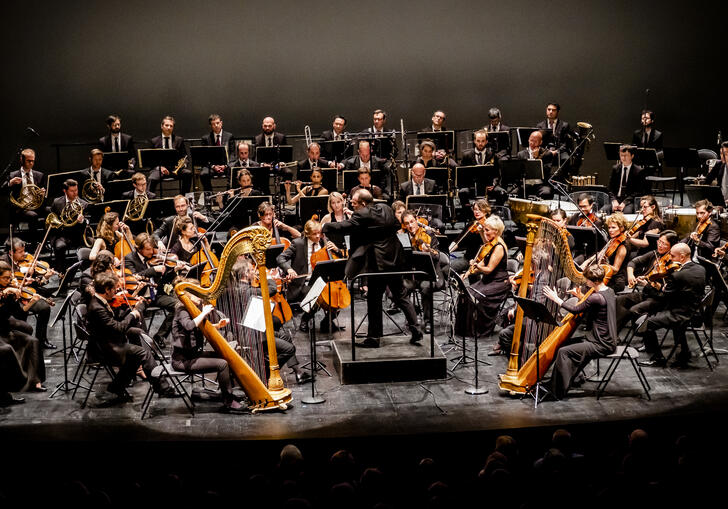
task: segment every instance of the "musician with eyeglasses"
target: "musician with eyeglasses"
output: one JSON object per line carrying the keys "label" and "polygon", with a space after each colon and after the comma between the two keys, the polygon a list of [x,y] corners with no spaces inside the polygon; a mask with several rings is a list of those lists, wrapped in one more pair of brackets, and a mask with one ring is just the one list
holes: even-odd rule
{"label": "musician with eyeglasses", "polygon": [[649,241],[646,234],[656,234],[664,230],[664,224],[661,218],[660,208],[655,196],[647,195],[640,198],[640,209],[641,217],[637,222],[633,223],[628,231],[628,236],[629,242],[636,255],[642,255],[649,251]]}
{"label": "musician with eyeglasses", "polygon": [[[36,157],[34,149],[26,148],[20,152],[20,169],[11,172],[2,186],[8,188],[11,197],[19,197],[22,189],[28,186],[35,186],[38,188],[31,188],[39,196],[45,193],[46,178],[44,174],[34,168]],[[28,207],[19,207],[13,204],[10,208],[10,222],[16,225],[22,222],[28,222],[32,235],[35,235],[40,226],[39,221],[42,219],[36,209],[32,209]]]}
{"label": "musician with eyeglasses", "polygon": [[720,226],[717,221],[712,218],[713,206],[709,200],[705,199],[697,202],[693,205],[695,209],[697,223],[694,230],[686,237],[680,241],[688,245],[693,253],[710,260],[714,252],[720,245]]}
{"label": "musician with eyeglasses", "polygon": [[148,190],[147,179],[143,173],[137,171],[131,178],[133,188],[130,190],[122,193],[122,198],[132,200],[138,197],[145,197],[148,199],[152,199],[156,198],[156,194]]}
{"label": "musician with eyeglasses", "polygon": [[63,195],[55,199],[51,207],[51,212],[60,218],[71,213],[73,224],[65,224],[58,228],[54,228],[49,236],[54,253],[55,270],[60,273],[64,272],[67,266],[66,250],[75,250],[82,245],[82,238],[86,223],[83,211],[89,204],[79,197],[78,181],[71,179],[66,179],[63,184]]}

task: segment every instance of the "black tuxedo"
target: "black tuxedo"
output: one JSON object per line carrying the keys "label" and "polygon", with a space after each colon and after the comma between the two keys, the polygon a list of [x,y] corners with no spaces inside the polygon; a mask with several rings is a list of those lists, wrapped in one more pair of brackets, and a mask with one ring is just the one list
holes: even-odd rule
{"label": "black tuxedo", "polygon": [[[363,272],[377,273],[401,270],[405,262],[404,250],[396,235],[401,226],[389,205],[372,203],[368,206],[360,208],[353,213],[350,219],[339,222],[332,222],[322,225],[323,233],[333,232],[340,235],[350,235],[350,254],[346,268],[347,277],[352,278]],[[403,312],[411,329],[416,326],[416,315],[412,303],[406,298],[401,276],[380,276],[367,279],[368,289],[367,296],[369,328],[368,337],[379,338],[382,334],[382,302],[385,289],[388,285],[394,302]]]}
{"label": "black tuxedo", "polygon": [[[171,246],[175,244],[178,238],[178,234],[175,228],[175,219],[181,216],[174,215],[165,217],[157,229],[153,232],[153,236],[156,241],[160,241]],[[209,224],[201,219],[196,219],[196,222],[205,225]],[[188,217],[193,217],[188,208]],[[173,238],[169,241],[170,234]]]}
{"label": "black tuxedo", "polygon": [[[181,193],[189,192],[192,182],[192,171],[189,165],[185,165],[178,171],[177,176],[181,182]],[[171,147],[178,152],[178,159],[184,158],[187,154],[184,143],[184,138],[173,133],[171,136]],[[154,192],[162,179],[161,171],[158,166],[150,171],[148,179],[150,191]],[[163,136],[159,135],[150,140],[151,148],[163,148]],[[166,168],[170,173],[169,177],[174,177],[174,168]]]}
{"label": "black tuxedo", "polygon": [[[334,141],[334,134],[333,130],[327,130],[322,133],[321,138],[325,141]],[[343,132],[338,136],[340,136],[339,140],[344,140],[347,135],[348,137],[348,133],[344,132]]]}
{"label": "black tuxedo", "polygon": [[[105,189],[108,193],[107,185],[109,181],[114,180],[116,175],[113,171],[106,169],[102,167],[99,170],[101,174],[101,184]],[[92,170],[90,167],[82,170],[82,179],[79,183],[79,186],[83,186],[86,180],[92,178]]]}
{"label": "black tuxedo", "polygon": [[548,128],[548,120],[544,120],[538,123],[536,127],[544,131],[548,131],[553,133],[553,142],[554,148],[557,148],[561,152],[568,151],[571,139],[572,131],[568,122],[562,121],[559,117],[556,120],[556,126],[554,130]]}
{"label": "black tuxedo", "polygon": [[484,160],[479,163],[476,156],[475,149],[469,149],[463,152],[463,155],[461,161],[461,166],[467,166],[484,165],[489,163],[493,157],[493,153],[491,149],[486,146],[484,150]]}
{"label": "black tuxedo", "polygon": [[[122,199],[133,199],[135,190],[133,188],[132,190],[123,192],[122,195]],[[156,198],[156,194],[149,191],[146,191],[146,196],[147,194],[148,199],[152,199]]]}
{"label": "black tuxedo", "polygon": [[[308,158],[298,162],[298,170],[310,170],[312,169]],[[321,156],[318,161],[318,168],[329,169],[329,161]]]}
{"label": "black tuxedo", "polygon": [[[124,133],[120,133],[120,140],[121,144],[120,151],[127,151],[130,159],[134,158],[136,157],[135,148],[135,144],[132,136]],[[104,152],[113,152],[111,133],[99,138],[99,147]]]}
{"label": "black tuxedo", "polygon": [[[400,195],[400,199],[404,201],[406,197],[414,193],[415,187],[414,183],[411,178],[401,184],[399,191]],[[431,179],[425,178],[423,183],[420,185],[425,195],[436,194],[436,182]]]}
{"label": "black tuxedo", "polygon": [[[272,133],[273,137],[273,141],[272,146],[281,145],[287,145],[287,140],[286,135],[275,131]],[[261,147],[259,146],[266,147],[265,138],[265,133],[261,133],[255,136],[255,143],[254,141],[256,147]]]}
{"label": "black tuxedo", "polygon": [[[221,133],[221,146],[224,146],[228,147],[228,153],[233,154],[233,148],[231,145],[233,134],[224,130]],[[216,146],[216,134],[212,131],[201,137],[201,141],[203,146]]]}
{"label": "black tuxedo", "polygon": [[635,197],[639,197],[647,193],[645,182],[644,173],[640,166],[632,164],[628,174],[626,186],[622,186],[622,194],[618,195],[622,176],[623,165],[619,162],[614,166],[610,178],[608,188],[610,199],[622,202],[626,200],[631,207],[625,207],[625,212],[630,213],[634,206],[633,202]]}
{"label": "black tuxedo", "polygon": [[[541,146],[535,159],[540,159],[543,163],[543,169],[544,177],[547,181],[551,176],[551,172],[555,159],[552,153],[548,150]],[[534,191],[542,198],[549,198],[553,195],[553,190],[547,182],[542,183],[544,184],[539,184],[537,189]],[[517,159],[522,160],[529,160],[530,156],[528,148],[525,148],[517,153]]]}
{"label": "black tuxedo", "polygon": [[[153,302],[165,311],[165,317],[156,333],[160,338],[165,339],[171,330],[175,312],[175,307],[178,301],[175,297],[165,294],[162,290],[163,282],[172,280],[175,274],[174,269],[167,268],[166,272],[163,274],[157,272],[154,267],[149,264],[147,260],[143,260],[141,256],[138,252],[131,252],[125,258],[125,266],[130,268],[133,273],[153,280],[157,286]],[[165,278],[169,273],[170,277]]]}
{"label": "black tuxedo", "polygon": [[634,131],[632,140],[632,144],[641,148],[652,148],[661,153],[663,149],[663,139],[662,132],[655,129],[651,128],[647,142],[646,144],[644,141],[644,129],[639,129]]}
{"label": "black tuxedo", "polygon": [[[205,166],[200,169],[200,180],[204,191],[212,192],[212,182],[211,180],[213,175],[221,175],[228,176],[229,166],[224,164],[223,174],[214,173],[210,167]],[[223,130],[220,135],[221,137],[221,146],[227,147],[227,153],[229,154],[233,153],[233,147],[231,146],[232,134]],[[203,147],[204,146],[216,146],[216,134],[211,132],[201,137]]]}
{"label": "black tuxedo", "polygon": [[[22,183],[11,186],[9,184],[10,180],[16,177],[21,177],[21,170],[17,170],[10,173],[8,179],[3,183],[3,187],[9,187],[10,192],[14,195],[17,196],[22,186]],[[45,176],[42,172],[35,170],[31,170],[33,181],[34,184],[41,188],[46,187]]]}
{"label": "black tuxedo", "polygon": [[[343,162],[344,166],[344,170],[358,170],[362,166],[360,157],[357,155],[347,159]],[[372,155],[369,162],[370,164],[370,171],[379,170],[383,170],[386,160]]]}
{"label": "black tuxedo", "polygon": [[[53,230],[53,235],[51,239],[54,252],[55,269],[59,272],[64,272],[67,266],[66,259],[66,250],[80,248],[83,232],[87,221],[77,223],[72,228],[64,227]],[[66,204],[66,197],[64,195],[55,199],[51,206],[51,211],[59,217],[61,214]],[[76,199],[85,210],[89,203],[80,198]]]}
{"label": "black tuxedo", "polygon": [[[290,246],[277,257],[276,261],[281,270],[285,273],[292,268],[299,275],[312,272],[307,259],[308,239],[304,236],[292,240]],[[305,295],[305,278],[299,278],[290,283],[288,290],[288,299],[293,302],[299,302]],[[325,244],[323,240],[319,240],[319,245],[321,249]]]}
{"label": "black tuxedo", "polygon": [[699,255],[711,261],[714,250],[720,246],[721,231],[719,223],[713,218],[711,218],[710,223],[699,236],[699,240],[697,243],[691,240],[690,235],[681,240],[681,242],[688,243],[694,251],[697,246],[698,254]]}

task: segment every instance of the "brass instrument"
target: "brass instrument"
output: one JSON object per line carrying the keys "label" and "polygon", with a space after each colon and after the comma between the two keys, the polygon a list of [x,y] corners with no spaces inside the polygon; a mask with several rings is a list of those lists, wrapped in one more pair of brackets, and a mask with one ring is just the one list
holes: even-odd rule
{"label": "brass instrument", "polygon": [[183,158],[179,159],[176,165],[174,170],[170,172],[176,176],[177,175],[179,170],[186,165],[188,158],[186,154]]}
{"label": "brass instrument", "polygon": [[[232,373],[251,402],[251,408],[253,412],[277,409],[285,410],[292,398],[290,389],[284,387],[280,374],[275,343],[268,285],[262,283],[260,290],[263,303],[270,376],[267,387],[251,367],[228,343],[224,336],[206,319],[199,325],[202,333],[215,350],[227,361]],[[205,300],[213,302],[221,296],[231,275],[232,268],[241,254],[252,254],[256,261],[260,280],[267,281],[267,271],[265,265],[265,252],[271,241],[271,233],[263,226],[251,226],[236,233],[225,246],[220,257],[217,276],[211,286],[206,288],[190,282],[182,282],[175,285],[174,291],[193,319],[200,314],[200,310],[192,301],[188,293],[196,295]]]}
{"label": "brass instrument", "polygon": [[78,223],[78,218],[84,207],[77,201],[66,203],[59,216],[52,212],[46,217],[45,224],[47,228],[70,228],[74,226]]}
{"label": "brass instrument", "polygon": [[135,197],[131,200],[128,203],[121,222],[130,221],[137,221],[142,220],[148,205],[149,199],[146,194],[143,194]]}
{"label": "brass instrument", "polygon": [[310,126],[306,125],[304,129],[304,131],[306,146],[308,147],[310,146],[312,142],[312,138]]}
{"label": "brass instrument", "polygon": [[92,178],[88,178],[84,183],[82,187],[82,195],[85,200],[91,203],[98,203],[104,201],[104,195],[101,186],[98,181]]}
{"label": "brass instrument", "polygon": [[19,208],[25,210],[36,210],[41,206],[45,198],[45,191],[38,186],[30,183],[21,187],[17,198],[10,193],[10,202]]}

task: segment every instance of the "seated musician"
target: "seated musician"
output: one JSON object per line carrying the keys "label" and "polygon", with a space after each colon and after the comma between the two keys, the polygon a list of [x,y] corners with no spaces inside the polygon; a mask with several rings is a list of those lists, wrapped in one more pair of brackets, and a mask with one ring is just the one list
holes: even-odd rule
{"label": "seated musician", "polygon": [[[462,258],[458,258],[451,261],[451,268],[459,274],[469,268],[469,260],[475,258],[482,244],[486,242],[483,228],[486,218],[491,215],[491,207],[485,199],[479,199],[472,205],[472,210],[474,221],[466,226],[466,228],[461,235],[458,242],[454,242],[448,247],[451,254],[456,251],[464,248],[464,254]],[[477,232],[477,236],[471,235]]]}
{"label": "seated musician", "polygon": [[680,239],[675,232],[667,230],[662,232],[657,242],[657,251],[649,251],[632,259],[627,266],[628,287],[633,288],[638,285],[644,285],[642,291],[635,291],[630,293],[620,294],[617,298],[617,323],[619,329],[629,321],[645,313],[652,313],[662,308],[662,289],[663,281],[653,282],[649,281],[650,276],[665,272],[670,265],[670,250]]}
{"label": "seated musician", "polygon": [[109,303],[117,293],[118,279],[114,274],[100,273],[94,277],[94,295],[90,299],[87,308],[86,321],[90,338],[95,342],[101,352],[112,365],[120,366],[115,381],[107,386],[107,391],[118,396],[120,402],[126,401],[126,388],[141,365],[147,380],[156,392],[163,396],[173,395],[174,391],[166,382],[152,376],[152,372],[156,365],[153,355],[148,346],[140,337],[144,333],[140,326],[143,319],[144,304],[140,301],[123,320],[117,320]]}
{"label": "seated musician", "polygon": [[656,234],[664,229],[664,224],[662,221],[659,206],[654,196],[648,195],[640,198],[640,207],[642,218],[634,224],[628,233],[628,240],[636,255],[641,255],[651,250],[646,234]]}
{"label": "seated musician", "polygon": [[434,180],[425,178],[426,170],[424,165],[418,163],[413,165],[410,171],[410,179],[404,182],[400,185],[399,194],[401,199],[404,200],[408,196],[430,195],[436,193],[436,183]]}
{"label": "seated musician", "polygon": [[227,190],[223,196],[223,200],[224,204],[227,204],[229,200],[236,197],[261,196],[261,192],[254,187],[252,176],[249,170],[245,168],[242,168],[237,171],[238,188]]}
{"label": "seated musician", "polygon": [[257,214],[260,220],[252,224],[262,226],[270,231],[273,239],[272,244],[280,244],[281,232],[288,235],[291,239],[295,239],[301,237],[301,233],[294,228],[284,223],[276,218],[275,208],[270,202],[262,202],[258,207]]}
{"label": "seated musician", "polygon": [[572,226],[602,228],[602,222],[597,215],[594,197],[588,193],[581,193],[577,198],[577,204],[580,210],[569,218],[568,224]]}
{"label": "seated musician", "polygon": [[107,273],[118,277],[115,268],[115,258],[112,252],[105,250],[101,250],[97,255],[88,268],[84,270],[81,274],[79,281],[80,302],[87,305],[95,293],[93,286],[93,282],[96,275],[100,273]]}
{"label": "seated musician", "polygon": [[[178,152],[175,158],[180,162],[187,154],[184,144],[184,139],[173,132],[175,127],[175,119],[171,116],[166,116],[162,119],[161,126],[161,134],[151,139],[150,142],[152,148],[174,149]],[[192,182],[192,171],[189,165],[185,164],[174,174],[175,168],[168,168],[163,166],[152,168],[149,174],[149,184],[150,190],[153,194],[163,178],[171,176],[181,181],[181,192],[185,193],[190,191]]]}
{"label": "seated musician", "polygon": [[[395,200],[391,205],[391,207],[398,222],[402,224],[403,222],[402,216],[406,210],[406,206],[404,202],[399,200]],[[404,225],[399,232],[404,233]]]}
{"label": "seated musician", "polygon": [[627,282],[627,273],[626,269],[628,260],[629,246],[627,242],[626,230],[628,226],[625,216],[621,213],[617,212],[606,218],[606,224],[609,237],[609,241],[603,250],[603,259],[613,268],[613,274],[607,285],[617,293],[623,291]]}
{"label": "seated musician", "polygon": [[115,178],[115,173],[102,167],[103,159],[103,152],[99,149],[95,148],[91,150],[89,159],[91,164],[89,168],[83,170],[82,174],[84,178],[84,184],[87,179],[95,181],[99,194],[103,197],[109,182]]}
{"label": "seated musician", "polygon": [[[223,120],[219,114],[211,114],[208,118],[208,122],[211,130],[201,137],[202,146],[219,146],[231,148],[232,133],[223,130]],[[212,176],[227,176],[230,170],[228,165],[223,164],[221,165],[211,165],[211,167],[204,166],[200,170],[200,181],[205,192],[212,193]]]}
{"label": "seated musician", "polygon": [[210,223],[209,218],[197,210],[192,211],[185,196],[177,194],[174,198],[175,215],[165,218],[157,229],[153,232],[153,236],[156,241],[158,247],[162,253],[166,252],[167,246],[173,245],[177,239],[177,235],[175,232],[175,222],[181,218],[186,217],[192,217],[194,222],[200,223],[204,226]]}
{"label": "seated musician", "polygon": [[385,199],[381,188],[376,185],[371,184],[371,174],[368,168],[362,167],[358,169],[358,180],[359,184],[351,189],[349,195],[353,197],[356,191],[361,190],[366,190],[376,199]]}
{"label": "seated musician", "polygon": [[136,198],[140,196],[145,196],[149,199],[153,199],[156,198],[156,194],[147,190],[147,179],[143,173],[137,172],[131,178],[133,189],[129,191],[122,193],[122,199],[132,199]]}
{"label": "seated musician", "polygon": [[358,155],[351,157],[343,162],[345,170],[358,170],[361,168],[365,168],[370,171],[383,170],[385,165],[385,160],[371,154],[371,149],[369,141],[360,141],[358,145]]}
{"label": "seated musician", "polygon": [[[474,148],[464,151],[460,166],[467,166],[494,164],[494,158],[492,150],[488,145],[487,134],[487,130],[479,130],[474,133]],[[485,183],[484,187],[479,189],[481,194],[493,200],[500,205],[504,204],[507,198],[507,192],[500,185],[500,177],[496,177],[491,183]],[[476,196],[476,188],[473,186],[470,187],[457,189],[461,203],[469,204],[471,198]],[[483,185],[478,181],[478,186]],[[502,151],[504,156],[506,151]]]}
{"label": "seated musician", "polygon": [[263,119],[261,127],[262,132],[255,136],[255,143],[256,147],[264,146],[265,147],[271,147],[279,145],[287,145],[287,140],[286,135],[276,131],[276,123],[273,117],[268,116]]}
{"label": "seated musician", "polygon": [[315,168],[337,168],[338,166],[335,162],[326,160],[326,159],[320,156],[321,149],[319,143],[313,142],[308,146],[307,153],[307,159],[298,162],[298,170],[311,170]]}
{"label": "seated musician", "polygon": [[622,145],[619,152],[620,162],[615,165],[611,174],[609,182],[608,189],[611,201],[611,210],[614,212],[619,211],[626,214],[634,212],[635,206],[635,197],[646,194],[645,176],[643,170],[640,166],[633,164],[633,160],[635,153],[635,147],[631,145]]}
{"label": "seated musician", "polygon": [[297,203],[301,197],[318,196],[324,196],[329,194],[328,190],[322,186],[323,174],[320,169],[317,168],[311,171],[311,184],[301,187],[302,183],[299,181],[295,181],[296,191],[297,192],[295,196],[291,197],[291,182],[284,182],[287,204],[292,205]]}
{"label": "seated musician", "polygon": [[[101,220],[97,226],[96,235],[89,257],[89,261],[94,261],[101,250],[106,250],[115,254],[117,244],[124,236],[123,232],[130,236],[129,226],[119,221],[119,214],[115,212],[107,212],[102,216]],[[116,262],[117,266],[120,261],[117,259]]]}
{"label": "seated musician", "polygon": [[672,330],[675,340],[675,344],[681,346],[672,367],[682,368],[687,367],[691,355],[687,343],[684,325],[695,313],[699,307],[705,291],[706,275],[705,269],[699,264],[692,261],[690,247],[684,243],[678,243],[671,248],[670,253],[671,261],[680,267],[666,275],[661,309],[655,313],[649,314],[645,323],[640,329],[644,328],[644,342],[645,350],[650,356],[649,360],[639,363],[643,366],[665,366],[666,360],[662,353],[657,337],[656,331],[664,328]]}
{"label": "seated musician", "polygon": [[121,132],[121,117],[115,114],[111,114],[106,118],[106,123],[110,133],[100,138],[99,143],[100,147],[103,152],[128,152],[128,167],[123,171],[127,176],[131,176],[136,162],[136,153],[133,136]]}
{"label": "seated musician", "polygon": [[415,164],[422,164],[425,168],[436,167],[449,167],[451,170],[457,167],[456,161],[451,158],[444,149],[437,149],[435,143],[430,140],[424,140],[420,143],[419,150],[420,156],[416,159]]}
{"label": "seated musician", "polygon": [[176,223],[177,239],[170,249],[169,252],[177,257],[177,260],[188,266],[188,277],[198,278],[203,267],[189,267],[193,257],[203,248],[199,242],[198,232],[191,217],[187,216],[179,219]]}
{"label": "seated musician", "polygon": [[83,213],[83,209],[89,204],[78,196],[78,182],[72,179],[66,179],[63,184],[63,191],[64,195],[55,199],[51,207],[51,212],[60,218],[65,209],[73,210],[74,206],[78,212],[75,218],[75,223],[72,225],[55,228],[52,233],[51,241],[54,252],[55,269],[59,272],[64,272],[67,266],[66,257],[66,250],[76,249],[81,246],[83,233],[86,223]]}
{"label": "seated musician", "polygon": [[46,378],[46,373],[42,346],[38,338],[32,336],[33,328],[22,318],[39,299],[38,293],[28,300],[21,298],[21,290],[12,284],[13,276],[10,265],[0,260],[0,345],[8,345],[12,347],[19,360],[22,370],[27,374],[27,382],[22,390],[29,391],[47,391],[42,384]]}
{"label": "seated musician", "polygon": [[575,245],[574,237],[566,230],[567,222],[567,216],[566,212],[562,209],[555,209],[550,212],[550,217],[564,232],[567,238],[568,246],[571,252],[573,253]]}
{"label": "seated musician", "polygon": [[720,152],[720,161],[715,164],[707,175],[706,178],[706,184],[711,185],[715,182],[720,187],[722,195],[724,201],[723,205],[728,205],[728,141],[724,141],[721,145]]}
{"label": "seated musician", "polygon": [[720,226],[715,220],[711,219],[713,209],[713,205],[708,199],[698,201],[694,205],[697,222],[695,230],[687,237],[680,241],[685,243],[690,247],[694,254],[697,247],[697,255],[707,259],[711,258],[715,249],[719,247],[720,243]]}
{"label": "seated musician", "polygon": [[477,310],[477,318],[473,323],[473,314],[469,307],[469,300],[460,299],[457,315],[456,326],[462,335],[473,337],[476,329],[478,336],[486,336],[491,334],[495,328],[498,309],[511,292],[511,285],[507,271],[508,249],[501,236],[505,227],[502,220],[497,215],[492,215],[486,218],[482,226],[482,231],[484,242],[475,258],[469,261],[469,269],[461,276],[474,276],[478,278],[469,288],[470,294],[475,299]]}
{"label": "seated musician", "polygon": [[541,160],[543,164],[543,170],[545,181],[540,184],[535,188],[528,190],[529,194],[535,193],[542,198],[550,198],[553,194],[553,190],[547,181],[550,176],[555,157],[559,154],[556,150],[552,151],[542,147],[543,139],[543,135],[541,131],[535,131],[530,134],[528,141],[528,147],[522,150],[517,153],[517,159],[522,160]]}
{"label": "seated musician", "polygon": [[[343,255],[342,251],[333,243],[322,239],[322,228],[320,222],[313,220],[308,220],[304,226],[304,236],[293,240],[290,246],[278,256],[276,262],[286,277],[290,279],[287,296],[288,302],[300,302],[305,296],[308,291],[307,278],[301,277],[312,273],[311,262],[311,257],[321,249],[328,249],[339,256]],[[298,330],[308,332],[309,328],[308,320],[311,318],[310,313],[303,313]],[[321,332],[329,332],[329,318],[327,312],[320,325]],[[333,333],[341,329],[334,323]],[[335,319],[338,312],[331,318]]]}
{"label": "seated musician", "polygon": [[51,293],[45,291],[44,286],[55,272],[49,268],[42,276],[36,275],[35,270],[29,267],[34,257],[26,252],[24,241],[17,237],[13,237],[10,254],[2,259],[11,266],[14,275],[17,281],[32,288],[40,295],[29,307],[27,311],[23,311],[18,318],[27,322],[28,313],[34,314],[36,318],[35,335],[40,342],[41,348],[53,349],[57,347],[48,341],[47,330],[51,311],[50,306],[52,302],[40,297],[41,294],[47,296]]}
{"label": "seated musician", "polygon": [[165,340],[171,330],[174,316],[174,309],[177,302],[176,298],[165,293],[163,289],[164,275],[170,272],[174,275],[175,270],[181,270],[183,264],[179,264],[174,268],[167,268],[164,263],[151,263],[155,260],[154,247],[154,240],[148,233],[141,233],[135,237],[136,251],[126,255],[125,266],[131,269],[134,275],[145,279],[152,279],[156,285],[156,289],[149,293],[152,303],[165,311],[165,318],[152,338],[163,349],[166,345]]}
{"label": "seated musician", "polygon": [[544,295],[558,304],[562,308],[571,313],[588,313],[591,318],[591,329],[587,333],[585,337],[573,338],[560,346],[556,354],[553,369],[551,384],[552,393],[559,400],[564,398],[571,387],[575,384],[577,376],[586,365],[593,359],[605,356],[615,351],[619,339],[616,321],[616,298],[613,289],[608,287],[604,283],[604,269],[598,265],[592,265],[584,271],[587,286],[594,291],[582,302],[564,301],[558,295],[557,291],[549,287],[544,287]]}
{"label": "seated musician", "polygon": [[253,167],[260,167],[259,163],[249,158],[250,150],[250,145],[244,141],[239,141],[237,144],[237,157],[232,157],[228,164],[229,168],[234,169]]}
{"label": "seated musician", "polygon": [[[346,203],[344,198],[339,192],[331,192],[329,196],[327,208],[329,213],[324,216],[321,221],[321,225],[329,223],[334,223],[344,221],[349,219],[353,212],[346,207]],[[332,242],[341,250],[346,250],[346,245],[344,237],[333,233],[327,237]],[[404,209],[404,204],[401,205]]]}
{"label": "seated musician", "polygon": [[[217,381],[222,395],[223,405],[221,412],[238,412],[243,409],[242,405],[234,399],[232,391],[232,382],[228,362],[213,351],[203,349],[205,340],[200,328],[205,320],[210,320],[212,326],[218,329],[225,327],[230,321],[226,318],[221,316],[212,304],[203,302],[201,298],[188,292],[189,299],[201,310],[200,314],[193,319],[182,302],[177,303],[173,314],[172,333],[172,366],[175,370],[187,373],[217,373]],[[196,280],[190,281],[199,284]]]}
{"label": "seated musician", "polygon": [[323,132],[321,136],[324,141],[335,141],[344,140],[348,134],[344,131],[346,127],[347,121],[342,115],[337,114],[333,116],[332,123],[332,129]]}
{"label": "seated musician", "polygon": [[[36,185],[40,190],[45,191],[45,175],[41,172],[34,169],[36,155],[34,149],[26,148],[20,152],[20,169],[13,171],[9,174],[8,180],[2,185],[8,188],[11,195],[18,198],[22,189],[29,185]],[[20,208],[14,205],[11,209],[11,222],[16,225],[20,222],[26,222],[30,225],[31,231],[35,231],[39,217],[38,211],[27,208]]]}
{"label": "seated musician", "polygon": [[[418,219],[413,211],[409,210],[402,215],[402,222],[410,238],[413,250],[430,254],[436,278],[434,284],[428,280],[419,280],[418,285],[423,297],[422,302],[423,316],[425,325],[424,330],[425,333],[430,333],[430,326],[432,315],[432,308],[430,300],[432,293],[444,287],[444,277],[441,262],[441,254],[438,250],[439,246],[437,237],[426,232],[424,227],[418,223]],[[447,262],[447,256],[443,260]],[[405,283],[411,282],[406,280]]]}

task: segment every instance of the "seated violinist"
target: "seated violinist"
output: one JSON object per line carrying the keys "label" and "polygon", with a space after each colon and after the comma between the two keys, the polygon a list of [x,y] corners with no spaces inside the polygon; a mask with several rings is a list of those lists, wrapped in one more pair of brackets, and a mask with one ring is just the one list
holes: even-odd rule
{"label": "seated violinist", "polygon": [[286,234],[292,239],[296,239],[302,236],[299,231],[277,219],[275,213],[275,207],[269,202],[262,202],[259,206],[257,212],[259,219],[260,220],[252,224],[259,226],[262,226],[269,230],[273,238],[272,244],[281,244],[281,231]]}
{"label": "seated violinist", "polygon": [[131,239],[131,233],[128,226],[119,220],[119,214],[115,212],[108,212],[103,215],[101,220],[97,226],[96,235],[89,257],[89,261],[94,261],[100,251],[106,250],[115,254],[117,266],[120,262],[119,255],[122,252],[120,242],[123,238],[126,243],[127,237]]}
{"label": "seated violinist", "polygon": [[613,273],[608,285],[611,288],[617,293],[623,291],[627,282],[627,271],[626,271],[629,249],[627,241],[626,231],[628,224],[624,215],[620,212],[616,212],[606,219],[607,230],[610,240],[597,258],[601,258],[598,263],[607,263],[612,267]]}
{"label": "seated violinist", "polygon": [[678,242],[679,238],[675,232],[666,229],[659,237],[656,251],[649,251],[632,259],[627,266],[627,276],[629,288],[644,285],[641,293],[637,291],[618,295],[617,300],[617,324],[620,329],[628,321],[645,313],[653,313],[662,308],[662,298],[663,284],[662,280],[653,281],[653,279],[664,274],[668,271],[677,268],[671,262],[670,249]]}
{"label": "seated violinist", "polygon": [[654,234],[658,233],[664,229],[664,224],[660,218],[660,209],[656,199],[651,194],[640,198],[640,208],[642,216],[640,220],[633,224],[628,233],[628,240],[632,248],[637,250],[636,255],[641,255],[650,251],[649,242],[645,235],[650,234]]}
{"label": "seated violinist", "polygon": [[135,276],[152,281],[157,288],[150,289],[148,294],[152,303],[165,311],[165,318],[152,339],[163,349],[166,345],[165,340],[171,331],[177,299],[164,292],[164,283],[172,278],[164,278],[165,274],[175,274],[175,269],[180,269],[184,266],[174,260],[170,260],[173,267],[169,267],[164,263],[164,256],[161,260],[155,257],[153,237],[146,233],[140,233],[135,239],[135,251],[129,253],[125,258],[125,267],[129,268]]}
{"label": "seated violinist", "polygon": [[[444,288],[444,278],[441,261],[441,254],[438,250],[439,246],[437,237],[433,234],[429,235],[423,226],[419,224],[418,219],[413,211],[405,211],[402,217],[402,222],[410,238],[413,250],[430,254],[436,278],[434,284],[428,280],[419,280],[418,285],[423,296],[422,301],[423,315],[425,326],[425,333],[431,333],[430,327],[432,315],[431,296],[434,291]],[[444,262],[447,263],[447,257],[444,257]]]}
{"label": "seated violinist", "polygon": [[[232,391],[232,382],[227,361],[219,356],[216,352],[204,349],[205,339],[200,329],[201,325],[207,320],[211,321],[211,325],[217,329],[221,329],[229,324],[229,320],[221,315],[212,304],[204,303],[201,298],[188,292],[189,299],[201,310],[200,314],[193,319],[182,302],[177,302],[173,315],[172,334],[173,351],[172,356],[172,367],[176,370],[188,373],[217,373],[217,382],[222,393],[223,405],[221,412],[238,412],[243,409],[242,405],[234,399]],[[189,281],[199,284],[195,279]]]}
{"label": "seated violinist", "polygon": [[718,223],[711,219],[713,209],[713,205],[708,199],[695,202],[694,206],[696,213],[697,224],[695,230],[687,237],[680,241],[690,246],[694,256],[697,247],[697,255],[707,259],[711,258],[715,249],[720,246],[720,227]]}
{"label": "seated violinist", "polygon": [[106,250],[101,250],[96,256],[89,267],[81,273],[79,281],[80,302],[87,305],[95,293],[93,286],[93,282],[96,275],[102,273],[110,274],[116,276],[117,274],[114,264],[115,260],[114,254]]}
{"label": "seated violinist", "polygon": [[4,261],[8,262],[17,281],[25,287],[31,288],[39,295],[27,309],[20,314],[19,318],[25,321],[29,313],[36,315],[35,337],[40,341],[41,348],[54,349],[57,347],[49,342],[47,336],[47,328],[50,317],[52,300],[40,297],[40,295],[50,295],[45,290],[44,286],[55,272],[46,264],[45,271],[33,263],[33,256],[25,252],[25,241],[15,236],[12,243],[10,256],[4,257]]}
{"label": "seated violinist", "polygon": [[182,195],[178,195],[174,197],[174,205],[176,213],[174,216],[170,216],[164,219],[158,228],[154,231],[153,235],[158,247],[162,253],[166,252],[167,247],[173,245],[177,239],[177,235],[175,231],[175,222],[182,217],[191,217],[196,222],[203,225],[208,225],[210,222],[207,216],[196,210],[192,211],[186,197]]}
{"label": "seated violinist", "polygon": [[568,224],[572,226],[602,228],[602,221],[597,217],[594,197],[590,194],[586,193],[581,193],[576,200],[580,211],[572,215],[569,219]]}
{"label": "seated violinist", "polygon": [[311,184],[301,187],[302,183],[299,181],[295,181],[296,191],[296,195],[291,198],[291,182],[286,182],[284,183],[286,194],[286,200],[289,205],[293,205],[297,203],[301,197],[320,196],[324,196],[329,194],[329,192],[326,188],[322,186],[323,175],[322,170],[316,168],[311,171]]}
{"label": "seated violinist", "polygon": [[398,222],[400,222],[403,226],[400,232],[404,233],[403,214],[407,211],[406,206],[404,202],[399,200],[397,200],[392,203],[391,207]]}
{"label": "seated violinist", "polygon": [[486,218],[490,216],[491,212],[490,204],[484,199],[479,199],[472,205],[472,210],[474,221],[468,225],[459,238],[458,242],[454,242],[448,247],[451,254],[460,249],[465,251],[463,257],[451,261],[451,268],[459,274],[469,268],[469,260],[475,258],[482,244],[486,242],[483,228]]}

